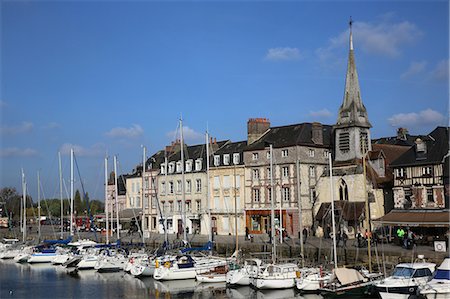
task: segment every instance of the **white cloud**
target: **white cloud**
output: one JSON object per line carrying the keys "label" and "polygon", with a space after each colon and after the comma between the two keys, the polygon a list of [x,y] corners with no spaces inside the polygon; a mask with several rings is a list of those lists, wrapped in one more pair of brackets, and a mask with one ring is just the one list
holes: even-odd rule
{"label": "white cloud", "polygon": [[427,109],[419,112],[404,113],[396,114],[389,118],[388,120],[391,126],[396,127],[404,126],[407,127],[416,127],[428,125],[435,125],[433,126],[442,125],[445,121],[445,116],[439,112],[431,109]]}
{"label": "white cloud", "polygon": [[309,116],[313,117],[324,118],[331,117],[332,115],[332,114],[327,108],[317,111],[311,111],[309,112]]}
{"label": "white cloud", "polygon": [[22,149],[15,147],[9,147],[11,148],[0,149],[0,156],[3,157],[33,157],[38,155],[38,152],[35,150],[30,148]]}
{"label": "white cloud", "polygon": [[268,52],[265,57],[266,60],[275,61],[289,61],[298,60],[302,58],[302,57],[298,48],[283,47],[279,47],[277,48],[272,48],[268,50]]}
{"label": "white cloud", "polygon": [[22,124],[15,126],[4,126],[0,127],[0,131],[2,135],[16,135],[18,134],[30,132],[33,128],[34,127],[33,123],[29,122],[22,122]]}
{"label": "white cloud", "polygon": [[51,122],[46,125],[42,126],[42,129],[46,130],[57,129],[61,127],[61,125],[55,122]]}
{"label": "white cloud", "polygon": [[449,75],[449,60],[441,60],[431,72],[431,75],[433,79],[441,81],[448,81]]}
{"label": "white cloud", "polygon": [[407,70],[403,73],[400,76],[401,79],[406,79],[418,74],[422,73],[425,70],[427,63],[426,61],[422,61],[418,62],[412,62]]}
{"label": "white cloud", "polygon": [[[201,142],[205,140],[205,135],[196,131],[192,129],[187,126],[183,126],[183,137],[187,144],[188,143]],[[167,136],[172,139],[178,138],[179,140],[179,136],[177,138],[177,134],[179,135],[179,131],[178,130],[176,131],[172,131],[167,133]]]}
{"label": "white cloud", "polygon": [[[353,22],[353,40],[354,48],[358,50],[360,49],[365,52],[392,57],[395,57],[400,55],[404,46],[412,43],[419,39],[423,33],[418,29],[416,25],[410,22],[406,21],[395,23],[391,22],[389,18],[383,17],[378,19],[377,23],[363,22]],[[327,62],[331,60],[335,60],[335,51],[341,49],[348,49],[349,37],[349,31],[348,29],[334,37],[330,38],[328,45],[316,50],[316,54],[322,62]]]}
{"label": "white cloud", "polygon": [[95,144],[90,147],[87,148],[80,145],[73,144],[69,143],[66,143],[61,146],[59,151],[64,155],[70,155],[71,148],[72,150],[73,148],[75,155],[79,156],[88,157],[100,157],[105,155],[106,151],[104,144],[99,143]]}
{"label": "white cloud", "polygon": [[144,131],[141,126],[137,124],[133,124],[132,127],[128,128],[118,127],[111,129],[108,133],[107,131],[106,136],[113,138],[135,138],[140,136],[143,135]]}

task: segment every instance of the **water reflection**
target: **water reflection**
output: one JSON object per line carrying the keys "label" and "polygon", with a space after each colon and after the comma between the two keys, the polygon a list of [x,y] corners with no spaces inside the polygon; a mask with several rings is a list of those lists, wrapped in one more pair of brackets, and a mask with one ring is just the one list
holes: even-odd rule
{"label": "water reflection", "polygon": [[289,298],[322,299],[321,295],[300,295],[295,289],[279,290],[257,290],[246,286],[230,288],[223,283],[199,283],[193,279],[189,280],[167,281],[156,281],[151,278],[137,278],[123,272],[107,273],[99,273],[94,270],[85,270],[66,274],[70,271],[61,266],[54,266],[50,264],[19,264],[12,261],[0,261],[0,298],[10,298],[10,290],[15,298],[46,298],[50,296],[56,298],[102,298],[106,297],[115,298],[212,298],[226,298],[239,299],[248,298],[252,299],[275,298]]}

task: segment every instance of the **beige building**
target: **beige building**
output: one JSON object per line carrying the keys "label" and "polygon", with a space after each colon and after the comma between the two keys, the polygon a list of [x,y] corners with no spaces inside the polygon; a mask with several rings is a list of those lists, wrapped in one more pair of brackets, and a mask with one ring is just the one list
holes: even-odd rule
{"label": "beige building", "polygon": [[[214,153],[211,157],[209,175],[209,205],[211,217],[211,226],[214,233],[220,235],[235,235],[237,230],[238,235],[245,235],[245,221],[244,217],[245,199],[244,185],[245,179],[245,170],[243,158],[243,151],[246,146],[245,140],[244,142],[227,143]],[[208,231],[210,225],[207,221],[202,223],[202,231]],[[205,212],[208,213],[207,206]]]}

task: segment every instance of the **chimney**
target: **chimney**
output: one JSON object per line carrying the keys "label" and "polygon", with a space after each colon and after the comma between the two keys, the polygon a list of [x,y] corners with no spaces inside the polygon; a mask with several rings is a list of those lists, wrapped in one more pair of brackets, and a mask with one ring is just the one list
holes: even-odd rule
{"label": "chimney", "polygon": [[180,140],[177,139],[174,143],[172,140],[171,145],[165,147],[165,150],[167,153],[169,155],[173,153],[177,152],[181,150],[181,147]]}
{"label": "chimney", "polygon": [[402,140],[407,140],[407,135],[409,135],[408,129],[407,128],[403,128],[401,127],[397,129],[397,139]]}
{"label": "chimney", "polygon": [[323,144],[323,127],[321,123],[315,122],[313,123],[312,124],[312,139],[313,143],[321,145]]}
{"label": "chimney", "polygon": [[270,127],[270,122],[268,119],[264,118],[250,118],[247,123],[248,135],[247,145],[251,144],[260,138]]}

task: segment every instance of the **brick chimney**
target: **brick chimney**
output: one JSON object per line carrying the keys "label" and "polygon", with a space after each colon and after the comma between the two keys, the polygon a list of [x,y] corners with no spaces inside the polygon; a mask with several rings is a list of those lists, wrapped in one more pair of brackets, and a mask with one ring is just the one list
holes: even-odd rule
{"label": "brick chimney", "polygon": [[250,118],[247,123],[248,135],[247,145],[251,144],[261,137],[270,127],[270,122],[268,119],[264,118]]}
{"label": "brick chimney", "polygon": [[313,123],[312,124],[312,139],[313,143],[321,145],[323,144],[323,127],[321,123],[315,122]]}
{"label": "brick chimney", "polygon": [[403,128],[401,127],[397,129],[397,139],[402,140],[407,140],[407,135],[409,135],[408,129],[407,128]]}
{"label": "brick chimney", "polygon": [[171,145],[166,146],[165,149],[165,150],[167,153],[169,155],[173,153],[175,153],[181,150],[181,144],[180,140],[177,139],[175,142],[172,141]]}

